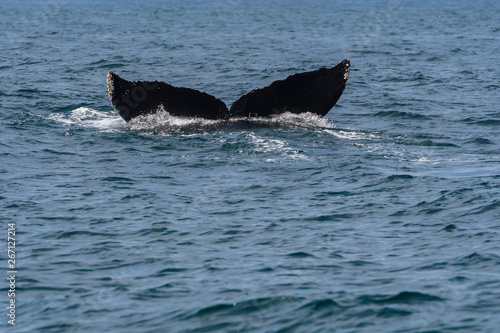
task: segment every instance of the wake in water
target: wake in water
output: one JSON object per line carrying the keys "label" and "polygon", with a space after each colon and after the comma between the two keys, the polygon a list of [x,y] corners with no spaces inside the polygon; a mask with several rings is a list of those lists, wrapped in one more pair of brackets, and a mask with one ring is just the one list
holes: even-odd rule
{"label": "wake in water", "polygon": [[278,160],[282,157],[291,158],[308,159],[308,155],[297,148],[295,140],[287,135],[264,133],[256,134],[255,130],[268,128],[304,132],[307,138],[310,133],[314,138],[310,143],[314,145],[318,134],[323,148],[331,146],[332,142],[327,137],[338,139],[344,147],[350,146],[361,150],[376,160],[408,164],[407,166],[426,165],[433,169],[418,172],[418,174],[430,174],[445,177],[449,176],[449,171],[444,172],[439,168],[445,165],[455,170],[454,176],[468,175],[472,172],[490,175],[497,171],[483,165],[480,172],[475,162],[498,162],[497,156],[484,156],[469,154],[467,158],[457,158],[454,151],[460,147],[444,142],[427,140],[423,142],[412,136],[395,133],[384,133],[355,129],[339,128],[329,120],[312,113],[293,114],[288,112],[270,117],[236,118],[228,120],[210,120],[201,118],[173,116],[163,110],[154,114],[140,116],[127,123],[113,112],[104,112],[81,106],[67,114],[53,113],[48,118],[69,127],[73,126],[96,129],[102,132],[113,132],[134,131],[142,134],[167,136],[174,135],[192,135],[218,132],[242,132],[241,144],[256,153],[269,154],[268,161]]}

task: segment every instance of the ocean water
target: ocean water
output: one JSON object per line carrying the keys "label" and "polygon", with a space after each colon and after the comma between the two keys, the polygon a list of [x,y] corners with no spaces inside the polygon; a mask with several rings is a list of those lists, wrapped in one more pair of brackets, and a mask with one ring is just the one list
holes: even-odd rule
{"label": "ocean water", "polygon": [[[0,284],[1,332],[498,332],[500,313],[500,9],[499,1],[403,0],[330,1],[230,0],[206,1],[118,1],[35,0],[0,3],[0,138],[0,219],[3,225],[2,276],[7,277],[7,223],[16,223],[16,326],[8,324],[8,280]],[[106,73],[111,70],[128,80],[157,80],[205,91],[231,104],[239,95],[295,73],[333,65],[345,58],[351,59],[351,74],[343,96],[326,117],[286,114],[270,119],[238,119],[229,123],[173,117],[163,113],[125,123],[113,109],[106,93]]]}

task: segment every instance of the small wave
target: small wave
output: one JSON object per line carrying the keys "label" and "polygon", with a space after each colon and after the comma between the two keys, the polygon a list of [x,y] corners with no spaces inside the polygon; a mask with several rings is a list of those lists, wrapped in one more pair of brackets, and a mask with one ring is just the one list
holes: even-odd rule
{"label": "small wave", "polygon": [[468,215],[472,215],[481,214],[494,210],[499,209],[500,207],[500,200],[495,200],[490,203],[490,204],[475,208],[469,212],[468,211]]}
{"label": "small wave", "polygon": [[436,142],[428,139],[421,142],[415,144],[415,145],[419,146],[423,146],[442,147],[454,147],[458,148],[461,147],[457,145],[452,143],[446,142]]}
{"label": "small wave", "polygon": [[484,126],[497,126],[500,124],[500,120],[498,119],[492,118],[484,119],[480,119],[473,117],[466,117],[468,118],[461,119],[461,121],[468,124]]}
{"label": "small wave", "polygon": [[496,119],[489,119],[487,120],[481,121],[477,121],[475,124],[483,126],[496,126],[500,125],[500,120]]}
{"label": "small wave", "polygon": [[467,267],[478,264],[482,264],[486,262],[490,262],[498,263],[500,259],[498,255],[490,253],[488,254],[480,254],[476,252],[473,252],[472,254],[462,257],[456,258],[452,264],[452,265],[457,266],[467,266]]}
{"label": "small wave", "polygon": [[94,237],[95,236],[102,237],[106,237],[107,238],[116,236],[116,234],[113,234],[101,232],[93,232],[81,230],[82,231],[67,231],[61,232],[56,235],[56,239],[70,238],[75,237],[90,236]]}
{"label": "small wave", "polygon": [[466,143],[470,143],[480,145],[490,145],[495,143],[486,138],[480,137],[476,137],[476,138],[466,141]]}
{"label": "small wave", "polygon": [[413,179],[414,177],[414,176],[407,174],[394,174],[392,175],[387,177],[386,180],[389,181],[404,180]]}
{"label": "small wave", "polygon": [[303,309],[309,309],[313,311],[318,311],[331,308],[341,308],[341,305],[335,301],[331,299],[319,299],[317,300],[311,301],[300,307],[301,311]]}
{"label": "small wave", "polygon": [[412,303],[417,303],[435,301],[443,301],[443,299],[437,296],[432,295],[423,293],[406,291],[402,291],[396,295],[390,296],[374,295],[370,295],[362,296],[359,300],[366,304],[374,303],[382,304],[405,303],[409,304]]}
{"label": "small wave", "polygon": [[287,255],[288,257],[299,258],[314,257],[313,255],[306,252],[295,252]]}
{"label": "small wave", "polygon": [[450,224],[448,225],[441,230],[445,231],[450,232],[457,230],[457,228],[454,224]]}
{"label": "small wave", "polygon": [[93,70],[98,69],[117,70],[115,69],[127,66],[125,64],[120,62],[116,62],[116,60],[123,60],[123,57],[118,57],[112,60],[114,60],[115,61],[111,61],[107,59],[103,59],[90,63],[88,67]]}
{"label": "small wave", "polygon": [[189,319],[197,317],[204,317],[216,315],[222,315],[222,314],[234,316],[241,315],[249,315],[253,313],[259,313],[266,310],[266,309],[290,303],[300,302],[302,299],[297,297],[289,296],[275,296],[273,297],[267,297],[244,300],[240,302],[232,303],[222,303],[210,305],[199,310],[187,317]]}
{"label": "small wave", "polygon": [[[415,113],[410,112],[394,111],[381,111],[374,114],[375,117],[387,117],[405,119],[430,119],[429,117]],[[395,105],[390,105],[393,106]]]}
{"label": "small wave", "polygon": [[342,214],[337,214],[323,215],[307,218],[307,221],[320,222],[331,222],[340,221],[348,219],[352,219],[356,215],[349,213],[346,213]]}
{"label": "small wave", "polygon": [[102,179],[102,181],[109,182],[114,182],[130,184],[134,183],[136,182],[132,179],[123,177],[118,177],[114,176],[116,177],[107,177]]}
{"label": "small wave", "polygon": [[496,90],[500,88],[500,86],[495,84],[489,84],[491,85],[487,85],[485,88],[488,90]]}
{"label": "small wave", "polygon": [[460,148],[460,146],[456,144],[449,142],[435,141],[430,139],[426,139],[422,141],[415,141],[407,139],[405,140],[399,140],[398,139],[397,144],[412,146],[433,147],[449,147]]}

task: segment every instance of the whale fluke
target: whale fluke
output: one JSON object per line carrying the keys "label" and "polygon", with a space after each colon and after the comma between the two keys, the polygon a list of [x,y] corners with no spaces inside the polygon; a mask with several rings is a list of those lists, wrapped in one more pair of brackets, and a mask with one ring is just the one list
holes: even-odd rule
{"label": "whale fluke", "polygon": [[126,81],[111,71],[107,75],[107,86],[109,96],[114,107],[124,120],[129,121],[137,116],[154,113],[162,109],[175,116],[196,117],[211,119],[226,119],[240,117],[266,117],[287,112],[296,113],[311,112],[324,117],[337,102],[344,90],[348,78],[350,67],[349,59],[345,59],[333,67],[295,74],[290,76],[283,80],[278,80],[263,88],[253,90],[237,99],[228,110],[224,102],[209,94],[188,88],[177,87],[158,81]]}

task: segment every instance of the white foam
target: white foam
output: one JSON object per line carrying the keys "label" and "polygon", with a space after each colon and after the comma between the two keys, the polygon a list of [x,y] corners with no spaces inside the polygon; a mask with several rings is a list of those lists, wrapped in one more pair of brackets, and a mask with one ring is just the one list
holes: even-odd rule
{"label": "white foam", "polygon": [[[255,133],[249,133],[248,136],[253,144],[254,146],[254,151],[267,154],[271,153],[279,158],[284,156],[293,159],[309,160],[309,158],[298,149],[296,149],[289,147],[286,141],[278,139],[271,139],[257,136]],[[269,158],[265,161],[273,162],[277,160],[276,158]]]}
{"label": "white foam", "polygon": [[71,111],[69,114],[53,113],[48,118],[68,126],[78,126],[94,128],[104,131],[114,131],[127,129],[165,134],[185,129],[202,129],[218,128],[221,126],[255,125],[309,128],[320,129],[332,129],[336,127],[328,120],[315,114],[309,113],[295,114],[288,112],[270,117],[266,118],[262,117],[250,118],[232,118],[228,121],[222,120],[211,120],[202,118],[173,116],[162,109],[153,114],[136,117],[127,123],[114,111],[104,112],[85,107],[81,107]]}
{"label": "white foam", "polygon": [[158,112],[151,114],[137,117],[131,120],[129,123],[130,128],[134,130],[149,131],[160,131],[168,129],[176,129],[198,127],[205,127],[215,125],[222,122],[219,120],[210,120],[201,118],[172,116],[163,109]]}
{"label": "white foam", "polygon": [[333,131],[333,130],[326,129],[325,132],[340,139],[353,140],[375,139],[377,136],[373,134],[354,131],[340,130]]}
{"label": "white foam", "polygon": [[126,124],[121,118],[113,113],[107,112],[103,112],[84,107],[81,107],[74,110],[69,114],[62,114],[58,113],[49,115],[49,119],[62,123],[68,126],[72,126],[76,125],[78,126],[96,128],[105,131],[113,131],[125,128]]}
{"label": "white foam", "polygon": [[270,117],[239,118],[234,118],[229,121],[233,123],[243,122],[247,122],[255,124],[270,125],[282,126],[295,127],[306,127],[335,128],[335,126],[327,119],[315,114],[308,112],[304,113],[296,114],[289,112],[285,112],[285,113],[274,115]]}

